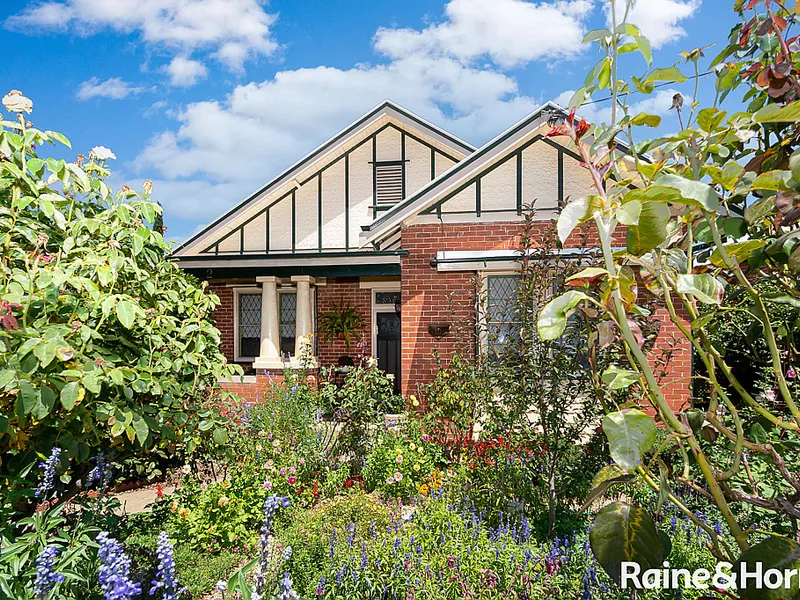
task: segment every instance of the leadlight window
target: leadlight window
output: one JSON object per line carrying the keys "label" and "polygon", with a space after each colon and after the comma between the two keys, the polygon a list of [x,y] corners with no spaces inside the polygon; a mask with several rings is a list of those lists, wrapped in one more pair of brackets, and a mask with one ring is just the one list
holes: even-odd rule
{"label": "leadlight window", "polygon": [[375,297],[375,303],[379,305],[395,305],[401,302],[401,292],[376,292]]}
{"label": "leadlight window", "polygon": [[261,308],[262,296],[260,292],[258,293],[239,293],[238,322],[239,350],[240,358],[254,358],[260,355],[261,316]]}
{"label": "leadlight window", "polygon": [[506,346],[517,338],[518,330],[518,325],[516,304],[519,285],[519,278],[515,275],[504,275],[500,276],[489,276],[486,281],[487,291],[486,323],[487,331],[487,349],[491,356],[497,356],[501,354]]}
{"label": "leadlight window", "polygon": [[282,355],[294,355],[295,351],[296,327],[297,305],[297,297],[296,293],[280,293],[279,297],[280,303],[279,327],[280,337],[280,351]]}

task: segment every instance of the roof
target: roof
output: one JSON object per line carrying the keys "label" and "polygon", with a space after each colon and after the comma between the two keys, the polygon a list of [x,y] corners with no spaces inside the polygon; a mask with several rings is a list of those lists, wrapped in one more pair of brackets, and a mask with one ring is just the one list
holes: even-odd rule
{"label": "roof", "polygon": [[361,117],[322,144],[284,171],[183,243],[172,252],[174,256],[187,256],[187,250],[200,240],[215,233],[260,199],[285,185],[290,183],[304,170],[325,156],[333,152],[353,137],[379,119],[388,116],[409,122],[443,146],[451,149],[462,155],[468,155],[475,151],[475,147],[391,101],[386,100]]}
{"label": "roof", "polygon": [[406,219],[414,216],[435,202],[439,196],[453,185],[500,156],[508,149],[513,147],[528,134],[542,126],[554,113],[567,116],[567,110],[555,103],[549,101],[455,165],[408,198],[400,202],[369,225],[363,227],[361,242],[363,246],[390,236]]}

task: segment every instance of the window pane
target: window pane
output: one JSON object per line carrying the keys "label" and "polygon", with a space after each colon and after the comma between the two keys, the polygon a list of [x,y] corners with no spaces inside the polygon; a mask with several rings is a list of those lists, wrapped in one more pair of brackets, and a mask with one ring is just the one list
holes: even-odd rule
{"label": "window pane", "polygon": [[492,276],[487,278],[487,290],[488,294],[487,319],[488,349],[492,355],[500,354],[506,345],[516,339],[517,335],[516,303],[519,284],[518,276]]}
{"label": "window pane", "polygon": [[257,294],[239,294],[239,317],[238,321],[239,325],[239,351],[240,357],[250,358],[258,356],[260,352],[261,308],[261,293]]}
{"label": "window pane", "polygon": [[395,305],[401,301],[401,292],[376,292],[375,297],[375,304]]}
{"label": "window pane", "polygon": [[295,348],[296,326],[297,302],[297,297],[295,293],[280,293],[280,351],[285,354],[294,354]]}

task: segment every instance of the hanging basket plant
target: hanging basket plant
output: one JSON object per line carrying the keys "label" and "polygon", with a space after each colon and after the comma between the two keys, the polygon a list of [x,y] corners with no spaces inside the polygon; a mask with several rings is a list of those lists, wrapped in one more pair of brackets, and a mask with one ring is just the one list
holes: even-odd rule
{"label": "hanging basket plant", "polygon": [[319,317],[319,334],[323,340],[328,341],[334,339],[339,339],[344,340],[347,350],[350,351],[353,341],[361,340],[361,333],[364,321],[362,317],[354,307],[348,303],[341,302],[339,303],[334,303],[331,311],[323,313]]}

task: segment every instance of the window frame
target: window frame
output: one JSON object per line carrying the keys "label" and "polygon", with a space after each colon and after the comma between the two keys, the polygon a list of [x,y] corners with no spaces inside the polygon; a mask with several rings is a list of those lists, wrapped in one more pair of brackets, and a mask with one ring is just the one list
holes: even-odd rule
{"label": "window frame", "polygon": [[479,315],[480,339],[480,352],[485,357],[490,357],[491,348],[489,339],[491,322],[489,320],[489,278],[515,278],[519,280],[522,272],[518,269],[515,270],[481,271],[480,276],[481,284],[480,288],[481,290],[478,302],[485,305],[476,307]]}
{"label": "window frame", "polygon": [[278,289],[278,348],[279,354],[283,355],[285,353],[282,349],[284,337],[282,334],[282,327],[290,325],[282,323],[282,296],[287,295],[295,295],[295,316],[294,325],[295,331],[294,342],[291,351],[287,353],[291,358],[295,358],[295,353],[297,330],[297,312],[298,308],[297,303],[297,288],[293,286],[291,287],[282,287]]}
{"label": "window frame", "polygon": [[[234,306],[233,307],[233,322],[234,344],[234,362],[254,362],[258,357],[241,356],[241,350],[240,313],[241,309],[240,304],[240,297],[243,295],[255,295],[262,296],[262,291],[261,287],[255,286],[240,286],[233,289]],[[263,319],[263,315],[260,317]]]}

